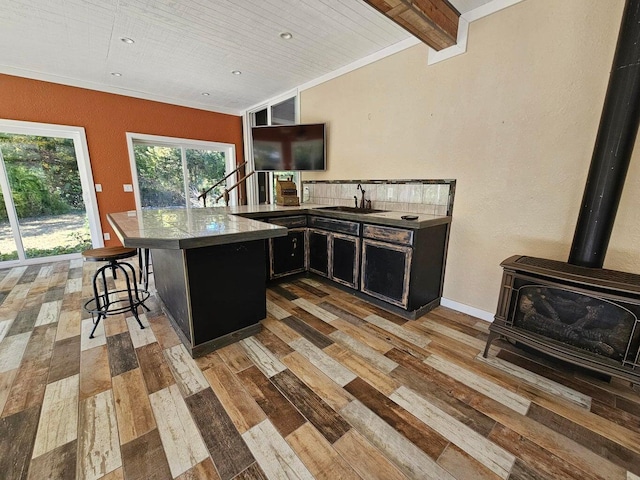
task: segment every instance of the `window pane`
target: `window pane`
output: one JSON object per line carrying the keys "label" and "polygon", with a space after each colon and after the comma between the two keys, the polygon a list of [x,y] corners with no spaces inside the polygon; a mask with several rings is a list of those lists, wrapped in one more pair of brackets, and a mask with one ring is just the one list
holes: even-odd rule
{"label": "window pane", "polygon": [[[91,247],[91,237],[84,202],[73,139],[65,138],[10,134],[0,134],[0,144],[8,178],[12,201],[18,218],[18,226],[26,258],[45,257],[80,252]],[[1,216],[7,217],[3,203]]]}
{"label": "window pane", "polygon": [[[295,124],[296,116],[296,98],[292,97],[271,107],[271,125],[284,125]],[[298,183],[299,172],[288,171],[286,172],[273,172],[272,193],[272,199],[276,200],[276,184],[278,179],[282,180],[289,179],[295,183]]]}
{"label": "window pane", "polygon": [[134,144],[134,150],[142,208],[183,207],[187,204],[184,190],[184,178],[183,174],[181,152],[180,148],[161,146]]}
{"label": "window pane", "polygon": [[261,110],[254,113],[254,119],[253,126],[264,126],[268,124],[267,111],[267,109],[263,109],[265,110]]}
{"label": "window pane", "polygon": [[[189,195],[189,202],[191,207],[199,207],[203,206],[203,202],[197,198],[203,190],[207,190],[221,180],[225,175],[225,167],[226,165],[224,152],[212,150],[196,149],[187,149],[186,154],[188,175]],[[207,206],[213,206],[216,198],[223,193],[226,184],[222,183],[207,194]],[[216,204],[224,205],[224,200],[222,197]]]}
{"label": "window pane", "polygon": [[295,96],[271,107],[271,125],[283,125],[294,124],[296,119],[295,112]]}

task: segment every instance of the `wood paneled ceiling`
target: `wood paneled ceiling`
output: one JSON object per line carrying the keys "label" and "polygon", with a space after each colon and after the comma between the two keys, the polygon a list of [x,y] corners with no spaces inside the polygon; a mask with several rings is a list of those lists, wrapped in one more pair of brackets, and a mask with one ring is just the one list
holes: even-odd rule
{"label": "wood paneled ceiling", "polygon": [[[236,0],[232,1],[164,0],[3,0],[0,10],[0,73],[4,73],[210,110],[239,114],[246,109],[402,42],[410,41],[412,35],[362,0]],[[452,0],[453,7],[462,13],[478,8],[492,0]],[[455,39],[454,31],[438,20],[439,30]],[[279,36],[284,32],[291,32],[292,38],[286,41]],[[126,44],[121,38],[132,38],[136,43]],[[241,71],[241,75],[232,75],[233,70]]]}

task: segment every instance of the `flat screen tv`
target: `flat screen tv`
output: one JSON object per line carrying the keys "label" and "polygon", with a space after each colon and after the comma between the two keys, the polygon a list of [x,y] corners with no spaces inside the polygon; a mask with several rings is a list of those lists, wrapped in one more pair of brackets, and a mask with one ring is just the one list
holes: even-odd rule
{"label": "flat screen tv", "polygon": [[326,170],[325,124],[303,124],[297,125],[261,126],[252,128],[252,139],[254,166],[255,171],[299,171]]}

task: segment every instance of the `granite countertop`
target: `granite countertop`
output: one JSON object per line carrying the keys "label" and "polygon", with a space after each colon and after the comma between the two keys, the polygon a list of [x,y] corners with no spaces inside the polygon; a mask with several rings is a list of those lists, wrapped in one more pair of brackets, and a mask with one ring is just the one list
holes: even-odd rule
{"label": "granite countertop", "polygon": [[224,208],[212,207],[210,208],[176,209],[159,209],[114,213],[107,216],[109,222],[113,227],[124,246],[136,248],[184,249],[257,240],[287,235],[287,228],[230,214]]}
{"label": "granite countertop", "polygon": [[304,204],[300,206],[290,206],[264,205],[198,208],[188,209],[156,209],[108,214],[107,218],[125,247],[140,248],[185,249],[263,239],[287,235],[287,228],[264,222],[259,220],[269,217],[301,214],[310,214],[334,218],[414,229],[419,229],[450,222],[452,217],[423,214],[413,214],[419,217],[415,220],[404,220],[400,218],[408,213],[391,211],[367,213],[337,211],[326,209],[327,205]]}

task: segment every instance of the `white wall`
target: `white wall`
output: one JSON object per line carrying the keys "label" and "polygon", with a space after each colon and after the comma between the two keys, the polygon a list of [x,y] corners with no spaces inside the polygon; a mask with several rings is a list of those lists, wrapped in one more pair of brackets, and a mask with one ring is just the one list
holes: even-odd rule
{"label": "white wall", "polygon": [[[527,0],[470,24],[467,53],[428,67],[426,46],[419,45],[302,92],[301,97],[301,121],[328,123],[328,171],[304,175],[302,179],[350,179],[453,178],[458,179],[444,290],[445,298],[488,312],[495,312],[501,275],[499,263],[513,253],[567,261],[603,102],[623,8],[623,0]],[[640,167],[636,149],[604,266],[640,274]]]}

